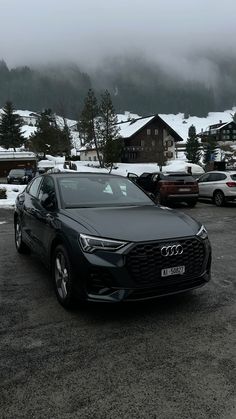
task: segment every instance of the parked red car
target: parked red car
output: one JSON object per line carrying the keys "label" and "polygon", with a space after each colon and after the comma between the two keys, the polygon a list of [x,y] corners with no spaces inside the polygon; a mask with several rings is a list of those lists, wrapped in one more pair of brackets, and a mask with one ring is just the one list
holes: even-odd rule
{"label": "parked red car", "polygon": [[154,196],[156,201],[163,205],[179,202],[183,202],[187,203],[189,207],[194,207],[197,202],[199,194],[198,182],[191,174],[178,172],[165,173],[159,172],[153,173],[149,173],[145,172],[140,177],[132,173],[128,173],[128,177],[142,188],[145,192],[152,193]]}

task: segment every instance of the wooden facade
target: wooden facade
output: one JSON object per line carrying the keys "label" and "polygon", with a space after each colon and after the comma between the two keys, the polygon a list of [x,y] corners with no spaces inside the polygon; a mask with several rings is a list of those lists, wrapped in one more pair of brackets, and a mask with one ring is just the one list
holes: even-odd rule
{"label": "wooden facade", "polygon": [[183,140],[170,126],[157,115],[148,122],[129,137],[123,137],[123,145],[122,162],[129,163],[136,163],[155,162],[161,164],[168,159],[170,160],[175,158],[175,143]]}

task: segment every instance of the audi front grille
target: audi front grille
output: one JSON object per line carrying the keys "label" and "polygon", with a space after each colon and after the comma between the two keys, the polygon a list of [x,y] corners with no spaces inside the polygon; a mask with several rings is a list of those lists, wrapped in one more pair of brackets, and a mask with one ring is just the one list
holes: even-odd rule
{"label": "audi front grille", "polygon": [[[135,245],[126,256],[126,267],[133,281],[139,286],[157,285],[157,281],[161,287],[162,283],[165,287],[169,283],[173,285],[177,282],[199,277],[205,269],[204,265],[206,252],[205,245],[208,245],[196,238],[194,238],[164,242],[152,242]],[[168,277],[161,277],[161,269],[176,267],[178,266],[185,266],[185,273],[181,275],[175,275]],[[178,251],[173,252],[173,245]]]}

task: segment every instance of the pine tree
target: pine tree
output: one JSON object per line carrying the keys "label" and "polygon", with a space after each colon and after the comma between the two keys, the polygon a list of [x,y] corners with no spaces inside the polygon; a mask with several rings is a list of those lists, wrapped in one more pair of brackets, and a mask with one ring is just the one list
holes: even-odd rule
{"label": "pine tree", "polygon": [[107,89],[103,94],[101,98],[101,103],[99,107],[99,117],[97,121],[97,129],[99,141],[99,145],[103,156],[103,162],[112,169],[113,163],[119,160],[121,151],[121,143],[119,139],[119,133],[120,129],[117,125],[118,121],[116,113],[115,113],[110,94]]}
{"label": "pine tree", "polygon": [[0,145],[6,149],[13,148],[16,152],[16,148],[22,146],[25,140],[21,131],[21,127],[23,126],[23,120],[19,115],[14,112],[14,108],[12,102],[9,101],[4,105],[2,117],[0,124]]}
{"label": "pine tree", "polygon": [[68,126],[65,118],[63,118],[64,122],[64,126],[62,132],[61,130],[60,139],[60,144],[61,152],[65,155],[70,157],[72,145],[72,136],[70,130]]}
{"label": "pine tree", "polygon": [[50,109],[45,109],[40,115],[40,117],[37,123],[37,131],[30,138],[30,148],[37,153],[43,154],[44,159],[47,153],[50,154],[55,155],[63,153],[65,148],[63,144],[62,131],[58,128],[55,117]]}
{"label": "pine tree", "polygon": [[188,138],[186,144],[186,152],[185,154],[188,161],[192,163],[198,164],[200,160],[201,156],[200,145],[199,141],[196,135],[196,129],[194,125],[191,125],[188,132]]}
{"label": "pine tree", "polygon": [[100,167],[102,167],[103,163],[101,157],[99,153],[99,141],[97,135],[97,126],[96,121],[98,116],[99,110],[96,97],[94,91],[90,88],[84,101],[84,106],[80,118],[78,125],[81,140],[82,140],[83,144],[88,144],[92,146],[95,145],[96,152]]}
{"label": "pine tree", "polygon": [[207,138],[207,142],[204,145],[204,163],[206,164],[210,162],[215,160],[217,146],[217,142],[215,138],[210,136]]}

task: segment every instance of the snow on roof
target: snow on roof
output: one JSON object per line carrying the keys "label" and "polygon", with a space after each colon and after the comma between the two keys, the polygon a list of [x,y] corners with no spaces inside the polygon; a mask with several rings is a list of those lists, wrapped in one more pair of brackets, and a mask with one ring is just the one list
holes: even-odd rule
{"label": "snow on roof", "polygon": [[222,129],[222,128],[227,126],[228,125],[232,122],[234,121],[230,121],[226,123],[224,123],[218,127],[214,129],[218,130]]}
{"label": "snow on roof", "polygon": [[121,123],[119,125],[120,128],[119,135],[124,138],[128,138],[138,131],[138,130],[142,128],[155,117],[153,114],[152,116],[141,118],[134,121],[129,121]]}
{"label": "snow on roof", "polygon": [[202,128],[204,132],[208,126],[219,123],[219,121],[224,121],[227,123],[232,121],[232,116],[236,111],[236,106],[231,110],[227,110],[223,112],[211,112],[205,117],[201,117],[191,116],[187,119],[184,119],[184,114],[180,113],[176,115],[172,114],[159,114],[160,117],[173,129],[183,138],[186,143],[188,136],[188,131],[191,125],[194,125],[197,133],[201,133]]}
{"label": "snow on roof", "polygon": [[15,151],[17,152],[1,149],[0,150],[0,159],[4,158],[11,159],[18,158],[18,159],[22,158],[24,159],[28,158],[32,158],[36,159],[36,155],[32,152],[20,151]]}
{"label": "snow on roof", "polygon": [[128,111],[125,111],[124,114],[117,114],[118,122],[119,123],[121,122],[125,122],[130,121],[134,119],[142,118],[143,117],[137,114],[132,113]]}

